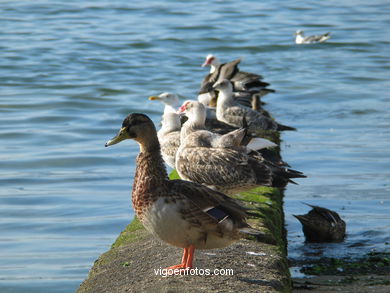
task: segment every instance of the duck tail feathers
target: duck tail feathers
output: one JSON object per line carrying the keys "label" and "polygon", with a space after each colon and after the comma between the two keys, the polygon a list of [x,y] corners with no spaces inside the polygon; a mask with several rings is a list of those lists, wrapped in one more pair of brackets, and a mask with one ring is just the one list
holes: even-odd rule
{"label": "duck tail feathers", "polygon": [[293,169],[287,168],[285,168],[286,173],[287,173],[289,178],[306,178],[307,176],[303,173],[299,171]]}

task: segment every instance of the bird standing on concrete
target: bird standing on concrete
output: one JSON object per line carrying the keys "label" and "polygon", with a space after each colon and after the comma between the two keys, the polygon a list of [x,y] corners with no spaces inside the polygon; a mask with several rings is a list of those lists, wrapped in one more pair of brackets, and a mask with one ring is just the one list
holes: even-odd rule
{"label": "bird standing on concrete", "polygon": [[148,230],[158,238],[171,245],[184,249],[182,260],[179,265],[172,266],[166,269],[188,269],[192,267],[195,249],[211,249],[225,247],[240,239],[243,234],[249,234],[256,235],[260,232],[250,227],[246,222],[247,215],[245,209],[228,196],[199,184],[182,180],[169,180],[163,161],[155,127],[149,117],[143,114],[134,113],[127,116],[122,123],[122,127],[117,135],[106,143],[106,146],[114,145],[126,139],[132,139],[138,142],[140,149],[136,162],[136,171],[133,185],[132,198],[133,207],[138,218]]}
{"label": "bird standing on concrete", "polygon": [[219,90],[216,113],[217,119],[229,125],[236,127],[243,127],[243,121],[246,121],[248,125],[248,130],[252,135],[261,136],[264,130],[272,130],[276,131],[289,130],[296,130],[295,128],[277,123],[276,121],[260,112],[239,104],[232,97],[233,89],[231,82],[225,79],[213,86],[218,92]]}

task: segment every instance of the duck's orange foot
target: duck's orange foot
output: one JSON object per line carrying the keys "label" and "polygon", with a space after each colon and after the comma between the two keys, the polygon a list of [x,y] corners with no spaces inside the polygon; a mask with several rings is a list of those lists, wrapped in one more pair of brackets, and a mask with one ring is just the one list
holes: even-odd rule
{"label": "duck's orange foot", "polygon": [[189,267],[188,267],[184,264],[181,264],[177,265],[171,266],[165,269],[167,271],[167,275],[180,275],[184,274],[191,268]]}
{"label": "duck's orange foot", "polygon": [[166,268],[166,270],[183,269],[187,268],[185,266],[185,264],[181,264],[172,266]]}
{"label": "duck's orange foot", "polygon": [[167,271],[167,275],[179,275],[187,273],[192,268],[193,264],[193,259],[195,247],[192,245],[188,246],[190,247],[184,248],[183,252],[182,263],[178,265],[171,266],[165,269]]}

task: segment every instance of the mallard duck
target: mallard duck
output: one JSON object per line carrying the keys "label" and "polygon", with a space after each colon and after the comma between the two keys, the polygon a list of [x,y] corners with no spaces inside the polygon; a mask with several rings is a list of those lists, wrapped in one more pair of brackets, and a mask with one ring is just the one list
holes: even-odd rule
{"label": "mallard duck", "polygon": [[122,123],[122,127],[117,135],[106,143],[106,146],[114,145],[126,139],[133,139],[140,145],[140,151],[136,160],[136,169],[132,194],[132,202],[137,217],[143,224],[147,230],[166,243],[184,249],[182,261],[179,265],[172,266],[167,269],[187,269],[193,267],[194,249],[211,249],[225,247],[240,239],[243,234],[258,234],[259,232],[248,225],[245,220],[247,216],[245,208],[237,204],[234,200],[223,194],[196,183],[180,180],[169,180],[163,161],[155,127],[149,117],[143,114],[135,113],[127,116]]}
{"label": "mallard duck", "polygon": [[304,215],[294,215],[301,223],[303,232],[306,238],[306,242],[339,242],[343,240],[345,236],[346,230],[346,224],[335,211],[330,210],[322,207],[306,204],[313,209]]}
{"label": "mallard duck", "polygon": [[331,38],[330,33],[330,32],[325,33],[320,35],[304,36],[304,31],[302,30],[297,30],[295,33],[296,38],[295,39],[295,43],[298,44],[304,44],[321,43],[326,41]]}
{"label": "mallard duck", "polygon": [[247,121],[249,132],[254,135],[261,135],[264,130],[273,130],[277,131],[286,130],[297,130],[294,128],[280,124],[271,118],[259,112],[247,107],[241,105],[235,102],[232,96],[232,85],[230,81],[225,79],[214,86],[215,89],[219,91],[216,114],[217,119],[228,124],[229,125],[237,127],[243,127],[243,121]]}
{"label": "mallard duck", "polygon": [[188,180],[203,184],[227,194],[233,194],[244,191],[248,191],[259,185],[278,187],[283,187],[289,182],[293,182],[290,178],[296,178],[305,177],[301,172],[281,167],[264,159],[259,153],[251,151],[259,148],[276,146],[276,144],[264,139],[257,138],[244,142],[244,138],[246,133],[246,129],[239,129],[224,135],[219,135],[204,129],[204,107],[201,103],[194,101],[188,101],[178,110],[186,113],[188,119],[183,125],[181,131],[181,144],[177,152],[176,159],[176,169],[182,179]]}

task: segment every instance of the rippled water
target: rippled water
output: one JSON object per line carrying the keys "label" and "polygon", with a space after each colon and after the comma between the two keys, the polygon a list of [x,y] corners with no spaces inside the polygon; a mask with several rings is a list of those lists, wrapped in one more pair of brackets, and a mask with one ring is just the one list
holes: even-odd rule
{"label": "rippled water", "polygon": [[[104,143],[116,133],[124,116],[134,111],[147,113],[158,123],[163,106],[147,100],[147,96],[165,91],[172,91],[193,99],[205,71],[200,65],[208,53],[218,54],[223,60],[244,57],[241,68],[246,71],[262,73],[278,92],[267,97],[267,107],[281,123],[298,127],[298,132],[283,134],[283,157],[294,167],[310,176],[298,186],[289,186],[286,195],[286,211],[291,257],[304,257],[308,246],[304,246],[299,225],[291,215],[309,210],[300,201],[326,206],[339,211],[348,224],[348,238],[344,244],[339,244],[340,251],[353,251],[353,247],[383,249],[389,241],[390,116],[389,111],[389,10],[387,1],[282,1],[150,1],[134,4],[130,1],[39,1],[1,1],[0,66],[0,292],[73,292],[85,277],[94,260],[106,250],[132,217],[130,194],[137,145],[129,142],[105,150]],[[333,37],[329,43],[310,46],[293,45],[293,32],[300,28],[310,33],[333,32]]]}

